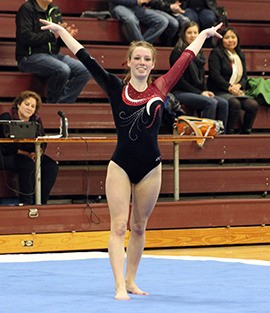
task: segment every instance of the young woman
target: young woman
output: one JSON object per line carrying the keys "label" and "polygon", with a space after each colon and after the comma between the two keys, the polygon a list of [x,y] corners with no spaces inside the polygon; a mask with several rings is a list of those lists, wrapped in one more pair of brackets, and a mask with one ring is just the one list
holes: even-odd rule
{"label": "young woman", "polygon": [[240,47],[239,37],[236,31],[232,27],[227,27],[220,32],[223,37],[217,41],[217,47],[212,50],[208,58],[209,67],[208,88],[217,95],[220,96],[229,101],[229,113],[227,127],[227,133],[230,134],[234,133],[240,116],[240,111],[243,110],[244,114],[241,133],[246,134],[250,134],[252,130],[252,127],[258,111],[259,106],[257,101],[251,97],[245,96],[245,91],[247,84],[247,73],[245,60],[245,56]]}
{"label": "young woman", "polygon": [[[173,89],[173,93],[180,103],[185,104],[192,112],[196,111],[200,113],[201,117],[221,120],[223,123],[224,129],[226,129],[228,114],[228,101],[224,98],[215,96],[215,94],[207,89],[206,84],[205,72],[204,67],[206,63],[206,59],[202,50],[201,50],[187,68]],[[188,45],[192,43],[197,37],[199,33],[199,25],[195,22],[187,22],[183,27],[180,34],[179,39],[175,47],[170,54],[170,65],[172,66],[177,61]]]}
{"label": "young woman", "polygon": [[[18,173],[19,189],[19,201],[23,204],[34,204],[35,174],[35,143],[7,143],[0,145],[1,155],[0,154],[1,159],[0,166],[4,169],[13,171]],[[32,91],[22,91],[15,99],[10,110],[1,114],[0,116],[0,120],[19,120],[27,122],[31,120],[40,124],[40,131],[39,135],[44,135],[41,118],[37,114],[42,102],[40,96],[36,93]],[[55,161],[45,154],[46,144],[41,145],[42,150],[41,163],[41,203],[46,204],[49,198],[49,195],[57,177],[58,167]]]}
{"label": "young woman", "polygon": [[[135,284],[135,278],[144,247],[147,221],[157,201],[161,185],[161,158],[158,143],[158,133],[161,121],[163,103],[167,94],[182,74],[185,69],[200,49],[207,37],[216,35],[220,37],[217,31],[221,25],[204,30],[182,55],[168,73],[151,82],[150,74],[155,65],[156,59],[156,51],[152,45],[144,41],[134,42],[129,46],[127,64],[129,69],[129,73],[124,81],[115,75],[109,73],[91,57],[83,46],[72,37],[60,26],[41,19],[45,25],[42,29],[49,29],[61,38],[69,48],[89,70],[95,80],[106,92],[110,101],[117,131],[118,140],[116,148],[108,166],[106,182],[106,193],[111,219],[111,229],[108,248],[112,268],[115,280],[115,299],[130,300],[128,293],[144,295],[149,294],[141,289]],[[130,221],[130,237],[127,249],[127,260],[126,275],[124,275],[124,263],[125,255],[124,242],[129,218],[130,204],[130,198],[132,198],[132,207]]]}

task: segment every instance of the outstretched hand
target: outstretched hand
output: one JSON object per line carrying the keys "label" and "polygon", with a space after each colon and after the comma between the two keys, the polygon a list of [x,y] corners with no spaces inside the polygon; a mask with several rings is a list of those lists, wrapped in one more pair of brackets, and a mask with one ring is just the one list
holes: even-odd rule
{"label": "outstretched hand", "polygon": [[58,35],[59,31],[64,28],[59,24],[54,23],[43,19],[39,19],[39,21],[45,25],[40,28],[43,30],[49,30],[53,32],[54,34]]}
{"label": "outstretched hand", "polygon": [[40,26],[42,30],[49,30],[55,34],[53,35],[57,38],[60,37],[69,49],[74,55],[81,49],[84,47],[72,36],[76,33],[76,29],[74,25],[68,26],[64,23],[65,24],[57,24],[43,19],[39,19],[40,23],[44,24],[44,26]]}
{"label": "outstretched hand", "polygon": [[221,23],[217,25],[210,28],[205,29],[204,31],[206,32],[207,38],[217,36],[215,37],[222,38],[222,37],[217,31],[222,27],[223,23],[221,21]]}

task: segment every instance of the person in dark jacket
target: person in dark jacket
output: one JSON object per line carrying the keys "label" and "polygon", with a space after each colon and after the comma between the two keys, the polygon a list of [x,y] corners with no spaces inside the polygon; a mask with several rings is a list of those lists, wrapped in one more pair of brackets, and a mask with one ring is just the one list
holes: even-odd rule
{"label": "person in dark jacket", "polygon": [[[208,90],[206,84],[204,67],[206,63],[206,58],[202,50],[201,50],[195,58],[189,65],[179,80],[174,87],[172,91],[175,96],[180,103],[184,104],[189,108],[191,112],[197,111],[201,116],[201,117],[221,120],[223,123],[224,129],[226,129],[228,114],[228,102],[226,99],[217,96],[212,92]],[[181,31],[178,42],[170,55],[170,66],[172,67],[188,45],[195,40],[199,33],[199,25],[195,22],[189,22],[184,25]]]}
{"label": "person in dark jacket", "polygon": [[251,133],[253,124],[259,108],[258,102],[253,98],[245,95],[245,90],[247,86],[247,74],[245,56],[240,47],[240,41],[236,30],[231,27],[223,28],[220,33],[224,37],[216,42],[218,46],[211,51],[208,60],[209,68],[208,87],[211,91],[229,101],[229,113],[227,127],[227,133],[235,133],[236,124],[240,117],[240,110],[244,111],[243,123],[241,133],[246,134]]}
{"label": "person in dark jacket", "polygon": [[[0,146],[0,167],[5,170],[9,170],[18,173],[19,191],[19,199],[20,203],[30,205],[34,203],[35,175],[35,143],[2,143]],[[41,119],[37,114],[38,111],[41,105],[41,99],[39,95],[32,91],[22,91],[15,99],[10,110],[1,114],[0,116],[0,120],[19,120],[27,122],[32,121],[36,122],[40,125],[39,130],[39,135],[44,135],[44,131]],[[42,143],[41,146],[42,151],[41,162],[41,203],[46,204],[49,198],[50,192],[55,182],[58,171],[58,167],[55,161],[45,154],[46,143]],[[0,134],[2,138],[4,134]]]}
{"label": "person in dark jacket", "polygon": [[40,18],[49,20],[61,24],[75,37],[77,30],[74,25],[69,26],[63,22],[61,13],[58,7],[54,6],[51,0],[28,0],[20,7],[16,15],[16,59],[18,63],[18,67],[21,72],[29,72],[46,79],[48,84],[47,99],[47,103],[72,103],[76,101],[81,91],[91,76],[84,66],[78,61],[66,55],[60,54],[60,49],[62,41],[58,38],[50,31],[42,32],[41,27]]}

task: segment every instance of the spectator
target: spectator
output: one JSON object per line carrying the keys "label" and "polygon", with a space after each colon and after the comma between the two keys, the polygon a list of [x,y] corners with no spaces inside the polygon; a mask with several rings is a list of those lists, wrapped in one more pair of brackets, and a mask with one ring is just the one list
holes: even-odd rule
{"label": "spectator", "polygon": [[[35,174],[35,143],[6,143],[0,145],[0,154],[1,160],[0,165],[2,169],[13,171],[18,173],[19,191],[19,202],[25,204],[34,204]],[[36,122],[40,124],[40,130],[39,135],[44,135],[41,118],[37,114],[41,104],[41,99],[39,95],[32,91],[22,91],[15,99],[10,110],[1,114],[0,117],[1,120],[21,120],[25,122],[32,121]],[[42,150],[41,163],[41,203],[46,204],[49,198],[49,195],[57,177],[58,167],[55,161],[45,154],[46,144],[44,143],[40,145]]]}
{"label": "spectator", "polygon": [[245,95],[245,91],[247,84],[247,73],[246,69],[245,56],[240,47],[239,37],[236,31],[232,27],[228,27],[221,30],[222,39],[217,40],[217,47],[212,50],[209,56],[208,62],[209,64],[209,69],[208,88],[220,96],[229,101],[229,113],[227,127],[227,133],[233,133],[235,130],[237,122],[240,116],[241,109],[245,111],[241,133],[246,134],[251,133],[253,123],[256,117],[259,106],[257,102],[254,98]]}
{"label": "spectator", "polygon": [[181,3],[179,1],[171,0],[151,0],[149,3],[149,7],[155,10],[158,10],[159,13],[166,17],[169,23],[168,27],[160,37],[161,43],[164,46],[172,46],[176,43],[179,33],[180,30],[185,23],[189,21],[189,19],[182,14],[185,12],[180,6]]}
{"label": "spectator", "polygon": [[[181,7],[185,10],[185,14],[184,15],[189,18],[190,21],[195,21],[199,26],[201,30],[205,29],[217,24],[219,22],[218,18],[219,14],[219,12],[217,8],[217,4],[216,0],[182,0],[182,4]],[[212,38],[206,40],[204,47],[212,47]]]}
{"label": "spectator", "polygon": [[65,23],[63,23],[61,13],[57,7],[53,6],[52,0],[29,0],[23,3],[16,15],[16,58],[19,70],[23,72],[29,72],[46,79],[48,84],[47,98],[47,102],[52,103],[71,103],[75,102],[81,91],[90,78],[90,74],[83,65],[79,61],[59,53],[62,41],[49,31],[44,32],[40,30],[41,25],[39,21],[40,18],[47,19],[56,23],[60,23],[74,36],[78,32],[74,25],[69,26]]}
{"label": "spectator", "polygon": [[185,16],[187,16],[191,21],[195,21],[199,26],[201,30],[202,29],[208,28],[217,23],[217,18],[219,14],[217,7],[217,3],[216,0],[182,0],[182,4],[181,6],[185,11]]}
{"label": "spectator", "polygon": [[[129,43],[133,41],[141,41],[143,40],[153,44],[167,28],[169,23],[167,18],[155,11],[145,7],[143,4],[146,4],[150,2],[150,0],[109,0],[109,9],[112,16],[122,22],[122,26],[123,32],[126,38]],[[146,31],[142,34],[140,23],[144,24],[147,28]]]}
{"label": "spectator", "polygon": [[[226,129],[228,114],[228,101],[221,97],[215,96],[215,94],[207,89],[206,84],[204,67],[206,63],[206,58],[202,50],[201,50],[185,71],[173,89],[173,93],[178,100],[192,111],[200,112],[202,118],[203,117],[213,119],[217,119],[222,121],[225,129]],[[181,55],[187,46],[196,39],[199,33],[199,25],[195,22],[189,22],[184,25],[180,34],[179,39],[175,47],[170,54],[170,65],[173,66],[173,65]]]}

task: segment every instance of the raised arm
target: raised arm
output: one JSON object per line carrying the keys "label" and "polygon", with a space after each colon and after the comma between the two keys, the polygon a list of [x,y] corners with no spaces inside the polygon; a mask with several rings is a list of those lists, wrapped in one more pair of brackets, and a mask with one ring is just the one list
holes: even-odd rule
{"label": "raised arm", "polygon": [[53,32],[56,37],[60,37],[69,49],[84,65],[101,88],[107,93],[108,97],[114,92],[114,85],[118,84],[122,85],[122,80],[117,76],[108,72],[108,71],[104,69],[102,65],[97,62],[79,42],[69,34],[69,32],[60,25],[41,19],[40,22],[46,26],[42,26],[42,30],[49,30]]}
{"label": "raised arm", "polygon": [[222,37],[217,31],[221,28],[223,23],[221,23],[217,25],[210,28],[209,28],[202,30],[196,38],[186,49],[191,50],[196,56],[201,49],[204,43],[207,38],[217,36],[215,37],[222,38]]}
{"label": "raised arm", "polygon": [[45,25],[40,28],[43,30],[49,30],[53,32],[55,36],[56,37],[60,37],[69,49],[74,55],[82,48],[83,48],[83,44],[82,46],[65,28],[64,29],[61,25],[53,23],[43,19],[39,19],[41,20],[39,21]]}
{"label": "raised arm", "polygon": [[206,38],[213,36],[217,36],[219,39],[223,37],[216,31],[222,26],[222,22],[219,25],[203,30],[196,38],[184,51],[179,58],[170,69],[167,73],[161,76],[155,80],[155,85],[156,83],[157,88],[163,92],[164,99],[169,91],[171,90],[178,81],[187,67],[194,58],[194,56],[198,54],[202,47],[204,43]]}

